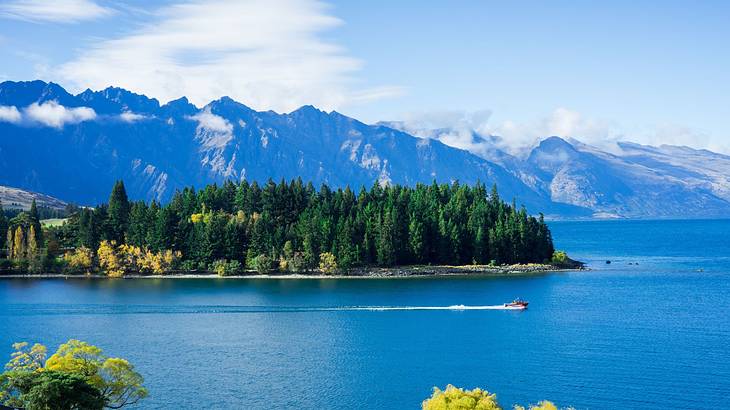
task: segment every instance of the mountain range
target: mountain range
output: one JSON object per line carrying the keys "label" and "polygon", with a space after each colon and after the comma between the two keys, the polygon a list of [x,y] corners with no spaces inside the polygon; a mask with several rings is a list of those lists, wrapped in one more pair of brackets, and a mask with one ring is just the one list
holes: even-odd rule
{"label": "mountain range", "polygon": [[621,141],[611,153],[569,138],[548,137],[520,157],[499,148],[492,137],[475,134],[468,149],[459,149],[438,138],[449,130],[408,130],[399,123],[366,124],[334,111],[328,113],[307,105],[287,114],[254,110],[225,96],[199,108],[183,98],[165,103],[116,87],[72,95],[57,84],[39,81],[21,82],[0,82],[0,184],[35,191],[87,206],[105,201],[115,180],[123,179],[132,198],[166,202],[177,189],[244,178],[261,182],[300,177],[306,181],[359,188],[377,183],[406,184],[448,182],[497,184],[501,196],[525,205],[531,212],[566,218],[611,217],[730,217],[730,157],[708,151],[676,146],[652,147]]}

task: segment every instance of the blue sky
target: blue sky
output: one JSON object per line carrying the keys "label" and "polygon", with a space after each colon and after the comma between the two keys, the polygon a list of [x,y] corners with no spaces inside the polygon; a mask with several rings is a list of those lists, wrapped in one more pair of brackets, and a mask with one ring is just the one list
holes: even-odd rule
{"label": "blue sky", "polygon": [[13,80],[40,78],[55,81],[73,91],[117,85],[166,101],[184,94],[200,105],[225,93],[257,109],[285,111],[310,103],[328,110],[334,109],[368,122],[404,119],[420,126],[468,125],[485,133],[501,134],[519,146],[551,133],[595,143],[623,139],[655,144],[672,143],[730,152],[730,103],[729,2],[634,2],[530,1],[508,2],[474,1],[437,2],[433,1],[340,1],[280,0],[159,2],[127,1],[62,0],[58,1],[0,1],[0,77]]}

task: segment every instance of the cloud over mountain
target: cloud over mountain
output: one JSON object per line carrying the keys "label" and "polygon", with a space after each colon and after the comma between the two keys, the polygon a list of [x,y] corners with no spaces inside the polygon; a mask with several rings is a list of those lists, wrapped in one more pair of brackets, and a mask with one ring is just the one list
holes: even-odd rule
{"label": "cloud over mountain", "polygon": [[21,121],[21,114],[18,109],[14,106],[0,106],[0,122],[4,122],[17,123]]}
{"label": "cloud over mountain", "polygon": [[48,101],[41,103],[34,103],[24,109],[24,118],[28,121],[51,127],[60,128],[67,124],[75,124],[84,121],[96,119],[96,114],[93,109],[86,107],[79,107],[69,108],[59,104],[55,101]]}

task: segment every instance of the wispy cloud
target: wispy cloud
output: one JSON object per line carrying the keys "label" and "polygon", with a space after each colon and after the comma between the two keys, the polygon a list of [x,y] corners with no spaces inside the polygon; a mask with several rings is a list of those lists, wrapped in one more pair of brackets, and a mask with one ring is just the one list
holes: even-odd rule
{"label": "wispy cloud", "polygon": [[126,122],[131,123],[142,120],[148,118],[147,116],[140,114],[134,113],[129,111],[125,111],[120,114],[119,117],[122,121]]}
{"label": "wispy cloud", "polygon": [[323,38],[323,33],[341,26],[343,22],[330,14],[328,6],[316,0],[195,0],[190,2],[168,6],[156,12],[153,22],[125,36],[101,41],[84,51],[74,60],[60,67],[60,80],[78,90],[88,87],[99,89],[111,84],[155,96],[164,101],[186,95],[194,104],[203,105],[226,94],[257,109],[289,111],[305,104],[313,104],[325,109],[334,109],[349,104],[390,96],[403,91],[395,87],[377,87],[371,90],[357,89],[355,74],[361,67],[361,62],[349,55],[346,50]]}
{"label": "wispy cloud", "polygon": [[208,107],[198,113],[187,118],[198,122],[198,130],[205,130],[222,133],[231,133],[233,129],[232,125],[224,118],[212,113]]}
{"label": "wispy cloud", "polygon": [[613,122],[588,117],[576,111],[560,107],[545,117],[523,122],[508,120],[498,122],[492,121],[492,110],[462,111],[440,111],[409,113],[404,116],[403,128],[416,136],[439,139],[443,143],[458,148],[467,150],[482,156],[498,148],[516,155],[521,155],[534,146],[541,140],[550,136],[558,136],[566,138],[574,138],[587,143],[595,144],[607,149],[615,146],[615,142],[625,136],[621,127]]}
{"label": "wispy cloud", "polygon": [[108,16],[114,13],[113,9],[102,6],[91,0],[16,0],[0,5],[0,16],[10,18],[35,22],[44,22],[73,23],[86,20],[91,20]]}
{"label": "wispy cloud", "polygon": [[486,124],[480,129],[493,135],[499,135],[504,146],[518,151],[532,146],[540,140],[550,136],[557,136],[567,138],[574,138],[587,143],[609,146],[624,137],[623,129],[616,123],[612,121],[593,118],[584,115],[579,112],[562,107],[559,107],[546,117],[524,122],[508,120],[495,124]]}
{"label": "wispy cloud", "polygon": [[0,122],[19,123],[22,118],[21,114],[18,109],[14,106],[0,106]]}
{"label": "wispy cloud", "polygon": [[61,128],[66,124],[74,124],[88,120],[92,120],[96,118],[96,114],[93,109],[86,107],[69,108],[61,105],[54,101],[48,101],[40,104],[34,103],[24,109],[25,119],[30,122],[56,128]]}

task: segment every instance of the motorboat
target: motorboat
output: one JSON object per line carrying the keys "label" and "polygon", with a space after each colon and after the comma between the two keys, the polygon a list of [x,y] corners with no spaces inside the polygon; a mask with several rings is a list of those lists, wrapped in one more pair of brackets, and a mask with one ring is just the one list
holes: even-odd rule
{"label": "motorboat", "polygon": [[523,300],[518,298],[509,303],[505,303],[504,306],[505,308],[516,309],[527,309],[527,307],[529,302]]}

